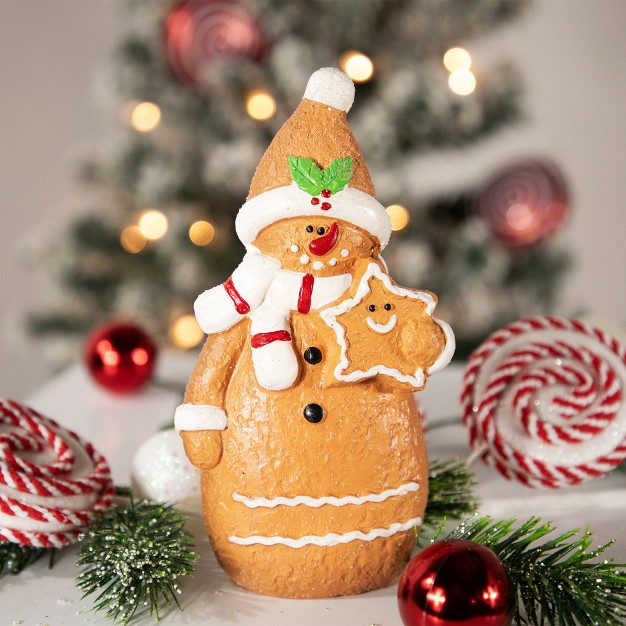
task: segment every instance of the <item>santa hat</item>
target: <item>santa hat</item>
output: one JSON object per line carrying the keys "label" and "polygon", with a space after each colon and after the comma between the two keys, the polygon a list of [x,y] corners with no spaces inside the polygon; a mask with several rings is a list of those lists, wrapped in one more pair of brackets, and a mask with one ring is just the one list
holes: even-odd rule
{"label": "santa hat", "polygon": [[313,73],[310,78],[300,105],[279,131],[262,158],[253,178],[246,203],[241,208],[236,219],[236,230],[240,240],[249,247],[260,231],[267,226],[285,218],[306,216],[317,217],[323,216],[343,220],[362,228],[379,240],[382,248],[387,245],[391,232],[390,220],[384,208],[375,198],[374,186],[360,150],[345,118],[354,100],[355,87],[350,78],[336,68],[323,68]]}

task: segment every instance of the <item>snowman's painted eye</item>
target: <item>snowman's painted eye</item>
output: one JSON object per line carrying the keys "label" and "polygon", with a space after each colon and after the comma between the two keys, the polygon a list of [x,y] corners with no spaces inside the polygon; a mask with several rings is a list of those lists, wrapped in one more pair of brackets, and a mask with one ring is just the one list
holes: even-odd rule
{"label": "snowman's painted eye", "polygon": [[317,232],[318,235],[323,235],[325,231],[324,227],[318,227],[316,232]]}
{"label": "snowman's painted eye", "polygon": [[314,228],[312,225],[309,225],[306,227],[306,231],[310,233],[313,232]]}
{"label": "snowman's painted eye", "polygon": [[372,312],[376,311],[376,305],[372,304],[371,303],[368,307],[368,309],[371,313]]}
{"label": "snowman's painted eye", "polygon": [[385,303],[383,308],[387,311],[390,311],[392,309],[392,305],[389,303]]}

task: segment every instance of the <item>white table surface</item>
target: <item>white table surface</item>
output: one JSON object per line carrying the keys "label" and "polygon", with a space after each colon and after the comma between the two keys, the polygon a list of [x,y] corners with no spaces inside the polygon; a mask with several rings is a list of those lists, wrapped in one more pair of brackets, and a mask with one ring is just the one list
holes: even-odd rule
{"label": "white table surface", "polygon": [[[194,577],[185,581],[181,603],[185,610],[167,612],[161,624],[211,625],[220,624],[290,626],[402,626],[396,607],[396,586],[356,596],[321,600],[280,600],[244,591],[228,580],[214,558],[199,517],[191,516],[189,527],[196,537],[196,549],[201,555]],[[130,465],[136,448],[160,427],[171,420],[180,397],[176,392],[151,385],[134,394],[120,396],[109,393],[93,384],[81,366],[76,365],[63,372],[26,400],[32,406],[88,439],[107,457],[117,484],[128,484]],[[482,500],[480,512],[498,517],[516,516],[521,519],[535,514],[554,521],[561,530],[589,526],[596,531],[598,541],[621,540],[609,552],[618,562],[626,562],[626,476],[609,476],[578,487],[557,492],[532,490],[504,480],[489,468],[477,464],[473,467],[479,481],[478,493]],[[90,599],[82,600],[73,583],[79,570],[75,567],[76,548],[64,549],[52,571],[42,560],[18,575],[0,578],[0,625],[53,626],[109,623],[105,619],[90,611]],[[458,398],[462,368],[453,364],[429,380],[428,388],[419,396],[430,423],[458,414]],[[429,453],[432,459],[468,455],[465,432],[460,425],[433,430],[429,435]],[[157,378],[184,383],[194,363],[194,357],[168,355],[159,364]],[[147,619],[137,622],[139,626],[155,623]]]}

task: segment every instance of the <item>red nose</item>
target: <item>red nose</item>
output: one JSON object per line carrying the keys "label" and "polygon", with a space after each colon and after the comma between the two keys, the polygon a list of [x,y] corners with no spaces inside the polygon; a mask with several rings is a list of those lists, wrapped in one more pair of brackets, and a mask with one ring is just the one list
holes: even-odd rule
{"label": "red nose", "polygon": [[309,243],[309,249],[311,253],[317,256],[323,256],[332,250],[336,244],[338,239],[338,225],[335,221],[330,227],[327,233],[320,237],[315,239]]}

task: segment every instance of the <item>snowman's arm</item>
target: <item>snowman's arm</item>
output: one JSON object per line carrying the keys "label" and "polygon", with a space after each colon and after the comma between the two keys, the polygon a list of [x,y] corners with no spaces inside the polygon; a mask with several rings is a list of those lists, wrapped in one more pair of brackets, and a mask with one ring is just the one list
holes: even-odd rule
{"label": "snowman's arm", "polygon": [[182,436],[186,453],[191,463],[202,469],[211,469],[218,464],[222,454],[221,431],[228,426],[228,419],[224,407],[226,390],[238,359],[242,351],[248,332],[249,322],[245,321],[226,331],[208,337],[187,386],[183,404],[177,408],[175,416],[175,426]]}

